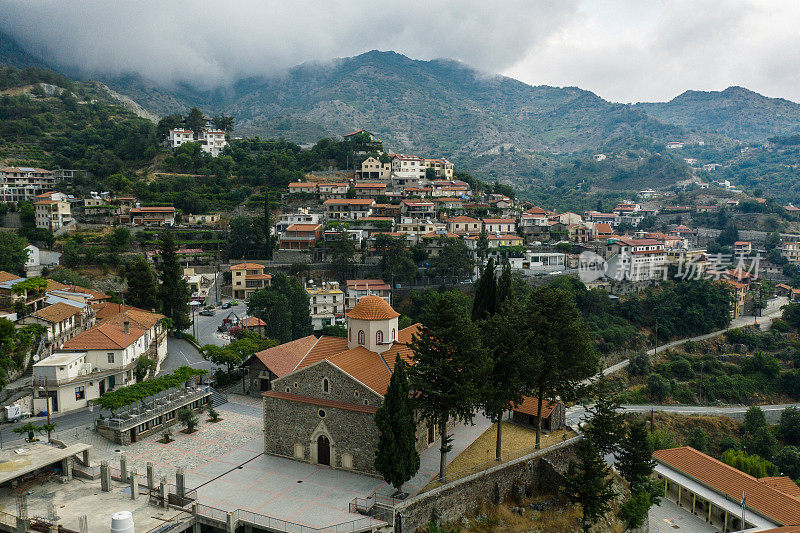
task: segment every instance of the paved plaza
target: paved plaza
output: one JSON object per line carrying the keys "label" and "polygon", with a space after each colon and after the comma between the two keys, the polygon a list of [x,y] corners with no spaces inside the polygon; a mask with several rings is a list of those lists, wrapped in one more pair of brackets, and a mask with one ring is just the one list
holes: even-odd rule
{"label": "paved plaza", "polygon": [[718,530],[707,523],[701,518],[692,514],[689,510],[679,506],[670,500],[663,499],[660,505],[652,507],[649,512],[649,533],[664,533],[677,531],[681,531],[689,533],[713,533]]}

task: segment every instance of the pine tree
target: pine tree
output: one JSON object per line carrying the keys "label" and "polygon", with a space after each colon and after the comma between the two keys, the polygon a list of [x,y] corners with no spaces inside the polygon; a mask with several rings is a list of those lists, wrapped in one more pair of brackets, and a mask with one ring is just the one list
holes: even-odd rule
{"label": "pine tree", "polygon": [[495,314],[497,299],[497,283],[495,275],[495,267],[493,258],[489,258],[481,274],[477,287],[472,309],[472,321],[481,320]]}
{"label": "pine tree", "polygon": [[446,457],[451,448],[450,443],[452,438],[447,432],[447,422],[451,417],[470,422],[474,418],[475,407],[479,402],[483,378],[488,371],[488,359],[483,348],[479,331],[475,323],[471,321],[468,307],[462,302],[460,294],[452,291],[436,295],[426,307],[421,317],[421,327],[410,343],[413,355],[414,364],[409,371],[411,387],[415,394],[415,404],[422,418],[430,424],[438,426],[441,437],[440,458],[440,480],[444,482],[446,475]]}
{"label": "pine tree", "polygon": [[171,234],[167,230],[161,234],[159,245],[160,262],[157,267],[160,283],[158,294],[162,304],[162,313],[172,320],[175,331],[182,331],[191,325],[189,317],[189,307],[190,289],[182,275],[182,268],[177,257],[175,244]]}
{"label": "pine tree", "polygon": [[583,514],[582,521],[582,528],[584,532],[588,532],[594,523],[611,509],[611,500],[616,496],[611,484],[610,472],[601,455],[590,439],[584,438],[576,445],[577,462],[570,462],[566,478],[565,492],[569,500],[581,505]]}
{"label": "pine tree", "polygon": [[605,379],[595,385],[597,392],[597,398],[594,404],[588,407],[584,416],[585,426],[584,433],[588,435],[602,455],[616,452],[625,436],[625,429],[623,416],[620,410],[620,403],[616,396],[612,393],[610,384]]}
{"label": "pine tree", "polygon": [[420,458],[416,448],[416,426],[410,396],[410,389],[404,361],[397,355],[394,370],[383,403],[375,415],[375,420],[379,433],[378,447],[375,460],[375,469],[383,475],[385,481],[394,487],[398,493],[401,492],[402,485],[414,476],[419,469]]}
{"label": "pine tree", "polygon": [[160,302],[158,298],[158,284],[156,276],[148,261],[142,255],[135,255],[126,268],[125,275],[128,287],[124,293],[125,303],[129,305],[150,311],[158,311],[160,308]]}
{"label": "pine tree", "polygon": [[620,443],[615,464],[623,478],[630,483],[632,487],[639,485],[648,480],[656,464],[652,457],[653,449],[648,434],[645,421],[641,420],[630,424],[624,437]]}

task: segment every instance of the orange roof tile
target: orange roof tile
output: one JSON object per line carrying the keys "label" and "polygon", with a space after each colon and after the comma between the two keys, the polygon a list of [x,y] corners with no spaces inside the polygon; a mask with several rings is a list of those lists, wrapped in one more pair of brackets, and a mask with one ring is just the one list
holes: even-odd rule
{"label": "orange roof tile", "polygon": [[[513,406],[512,410],[533,416],[537,416],[538,410],[538,398],[534,397],[526,396],[521,404]],[[542,418],[548,418],[552,413],[558,404],[544,400],[542,401]]]}
{"label": "orange roof tile", "polygon": [[119,313],[107,317],[101,321],[101,324],[112,324],[122,328],[127,320],[131,326],[144,330],[150,329],[157,324],[159,320],[165,318],[163,315],[131,307]]}
{"label": "orange roof tile", "polygon": [[114,324],[100,324],[81,333],[64,343],[61,348],[68,350],[92,350],[113,349],[111,350],[123,349],[129,346],[145,333],[145,331],[131,326],[127,335],[122,328]]}
{"label": "orange roof tile", "polygon": [[247,263],[243,263],[230,266],[230,270],[237,270],[258,269],[264,269],[266,266],[259,264],[255,263]]}
{"label": "orange roof tile", "polygon": [[17,279],[20,279],[20,276],[10,273],[9,272],[0,270],[0,283]]}
{"label": "orange roof tile", "polygon": [[326,336],[322,336],[313,347],[298,364],[296,369],[303,368],[319,361],[348,349],[348,342],[346,338]]}
{"label": "orange roof tile", "polygon": [[253,327],[266,326],[266,322],[261,319],[257,317],[247,317],[240,322],[240,327]]}
{"label": "orange roof tile", "polygon": [[747,506],[767,517],[781,524],[800,524],[800,500],[763,483],[751,476],[688,446],[655,451],[652,456],[660,463],[670,467],[695,480],[719,492],[727,495],[735,501],[739,501],[745,492],[747,497]]}
{"label": "orange roof tile", "polygon": [[65,285],[50,279],[47,279],[47,292],[58,290],[75,293],[82,293],[91,295],[90,301],[94,300],[98,301],[102,300],[106,300],[110,298],[109,296],[101,292],[88,288],[75,285]]}
{"label": "orange roof tile", "polygon": [[54,304],[43,308],[31,314],[31,316],[37,317],[52,323],[57,323],[63,321],[72,316],[80,314],[81,310],[80,308],[62,302],[58,302]]}
{"label": "orange roof tile", "polygon": [[375,295],[366,295],[359,299],[357,303],[350,312],[346,313],[348,318],[360,320],[386,320],[398,317],[399,313],[394,310],[383,298]]}
{"label": "orange roof tile", "polygon": [[384,396],[388,387],[391,376],[389,368],[379,354],[358,346],[327,358],[327,361],[369,388],[378,394]]}
{"label": "orange roof tile", "polygon": [[291,372],[297,367],[300,362],[318,342],[317,336],[309,335],[309,336],[294,340],[256,353],[240,366],[246,366],[254,357],[260,361],[272,372],[277,376],[281,377]]}
{"label": "orange roof tile", "polygon": [[771,477],[767,477],[759,478],[758,481],[784,493],[796,498],[800,498],[800,488],[789,476],[773,476]]}

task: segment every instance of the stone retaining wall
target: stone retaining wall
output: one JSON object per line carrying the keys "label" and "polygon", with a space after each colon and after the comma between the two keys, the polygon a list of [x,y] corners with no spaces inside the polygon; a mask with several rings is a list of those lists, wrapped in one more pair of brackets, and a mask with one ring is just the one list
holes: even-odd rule
{"label": "stone retaining wall", "polygon": [[523,494],[529,495],[539,490],[554,492],[564,483],[564,476],[570,460],[574,457],[574,448],[580,437],[574,437],[566,441],[472,475],[456,480],[438,488],[425,492],[402,503],[395,508],[395,533],[410,533],[424,527],[430,520],[432,516],[436,516],[443,522],[455,521],[475,511],[484,502],[491,501],[497,493],[502,502]]}

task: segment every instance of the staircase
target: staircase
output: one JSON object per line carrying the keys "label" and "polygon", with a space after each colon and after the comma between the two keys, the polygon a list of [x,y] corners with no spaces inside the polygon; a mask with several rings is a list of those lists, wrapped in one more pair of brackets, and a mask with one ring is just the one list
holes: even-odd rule
{"label": "staircase", "polygon": [[214,407],[217,407],[228,402],[227,396],[214,388],[210,386],[211,393],[210,397]]}

